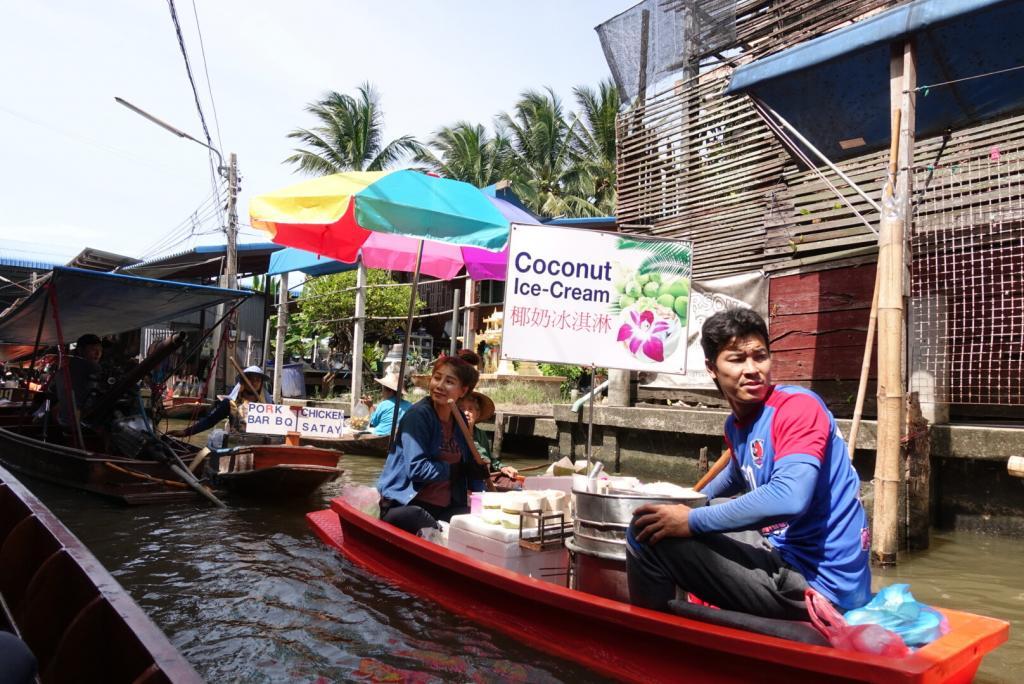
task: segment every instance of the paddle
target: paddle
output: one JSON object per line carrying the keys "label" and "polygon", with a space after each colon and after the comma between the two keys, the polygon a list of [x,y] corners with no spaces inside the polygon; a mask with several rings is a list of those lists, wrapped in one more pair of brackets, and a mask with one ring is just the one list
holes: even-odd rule
{"label": "paddle", "polygon": [[261,393],[256,390],[246,376],[243,370],[236,361],[233,356],[229,356],[229,361],[239,375],[242,382],[251,394],[257,398],[261,398]]}
{"label": "paddle", "polygon": [[[475,445],[472,433],[469,429],[462,412],[457,405],[456,400],[448,398],[448,403],[455,418],[456,423],[463,433],[472,456],[477,464],[484,467],[490,474],[490,465],[488,461],[482,457]],[[494,488],[488,477],[485,482],[485,486],[490,490]]]}
{"label": "paddle", "polygon": [[696,491],[700,491],[709,483],[728,465],[731,458],[731,449],[726,449],[720,457],[703,477],[692,487]]}

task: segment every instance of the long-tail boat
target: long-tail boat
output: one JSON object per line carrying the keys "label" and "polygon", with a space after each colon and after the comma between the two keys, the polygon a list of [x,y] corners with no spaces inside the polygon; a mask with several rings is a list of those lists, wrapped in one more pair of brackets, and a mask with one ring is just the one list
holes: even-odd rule
{"label": "long-tail boat", "polygon": [[[105,392],[83,411],[82,422],[61,427],[53,409],[40,420],[34,420],[30,411],[9,411],[0,424],[0,462],[20,473],[119,499],[130,504],[194,498],[199,488],[179,462],[185,446],[155,433],[141,412],[140,401],[131,401],[137,382],[186,341],[182,335],[173,335],[160,343],[134,368],[110,383]],[[26,349],[63,348],[66,341],[87,333],[106,335],[140,328],[226,303],[239,303],[250,294],[241,291],[77,269],[60,267],[54,269],[39,287],[0,315],[0,356],[9,348],[24,357]],[[58,402],[68,403],[71,397],[56,397]],[[34,365],[31,351],[28,366]],[[99,429],[87,429],[90,423]]]}
{"label": "long-tail boat", "polygon": [[390,435],[378,435],[371,432],[348,433],[337,439],[320,439],[303,437],[302,442],[318,447],[337,450],[344,454],[383,457],[387,455]]}
{"label": "long-tail boat", "polygon": [[649,683],[686,681],[717,682],[934,682],[963,683],[971,681],[984,655],[1007,640],[1009,627],[1005,621],[942,608],[951,632],[904,658],[891,658],[800,643],[641,608],[522,575],[466,556],[408,533],[360,512],[339,498],[326,510],[309,513],[306,518],[317,536],[352,561],[409,592],[434,601],[449,610],[554,655],[575,661],[600,673],[625,681]]}
{"label": "long-tail boat", "polygon": [[266,499],[301,498],[310,495],[324,484],[338,478],[344,472],[337,466],[340,455],[338,451],[307,446],[282,445],[255,445],[236,447],[217,454],[211,461],[211,480],[214,486],[231,494]]}
{"label": "long-tail boat", "polygon": [[6,470],[0,469],[0,628],[19,636],[37,658],[40,682],[106,682],[112,684],[200,683],[202,679],[156,626],[82,543],[33,495]]}

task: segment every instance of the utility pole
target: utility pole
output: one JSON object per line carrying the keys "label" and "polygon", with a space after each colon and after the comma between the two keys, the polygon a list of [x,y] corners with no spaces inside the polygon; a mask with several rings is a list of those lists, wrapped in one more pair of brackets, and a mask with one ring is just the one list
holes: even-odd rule
{"label": "utility pole", "polygon": [[232,289],[237,288],[237,235],[238,231],[237,200],[239,189],[238,185],[237,158],[235,153],[230,153],[227,171],[228,190],[227,205],[227,224],[226,228],[227,244],[227,251],[225,269],[225,275],[227,279],[226,286]]}
{"label": "utility pole", "polygon": [[[238,229],[237,212],[238,179],[237,168],[237,155],[230,152],[228,166],[220,166],[221,175],[226,178],[228,186],[226,207],[227,213],[227,222],[225,226],[226,242],[226,255],[223,273],[219,279],[219,286],[233,289],[237,289],[237,233]],[[234,358],[235,348],[235,341],[229,332],[224,347],[220,349],[220,342],[223,338],[223,326],[231,323],[226,321],[215,327],[213,334],[215,359],[219,368],[210,374],[209,381],[208,396],[215,397],[217,392],[217,375],[223,370],[225,385],[229,384],[229,358]],[[222,303],[216,307],[216,320],[222,320],[226,308]]]}

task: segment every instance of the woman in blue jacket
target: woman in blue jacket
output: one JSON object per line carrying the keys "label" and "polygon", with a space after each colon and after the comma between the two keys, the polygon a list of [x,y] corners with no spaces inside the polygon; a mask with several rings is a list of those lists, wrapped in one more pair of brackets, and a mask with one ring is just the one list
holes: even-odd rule
{"label": "woman in blue jacket", "polygon": [[476,385],[479,375],[475,368],[458,357],[441,357],[434,365],[427,397],[413,405],[400,420],[398,430],[377,485],[381,495],[380,516],[382,520],[414,534],[425,528],[436,528],[438,521],[448,521],[454,515],[468,512],[467,489],[482,490],[482,482],[473,475],[478,466],[486,466],[485,461],[478,462],[454,416],[458,401]]}

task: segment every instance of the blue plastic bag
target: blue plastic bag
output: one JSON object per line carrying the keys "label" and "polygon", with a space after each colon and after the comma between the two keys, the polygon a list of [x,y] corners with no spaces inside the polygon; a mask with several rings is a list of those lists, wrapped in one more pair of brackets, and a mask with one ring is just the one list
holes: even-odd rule
{"label": "blue plastic bag", "polygon": [[846,612],[844,616],[849,625],[876,624],[898,634],[908,646],[916,648],[928,644],[949,631],[948,622],[938,611],[915,600],[909,589],[909,584],[894,584],[879,591],[866,606]]}

